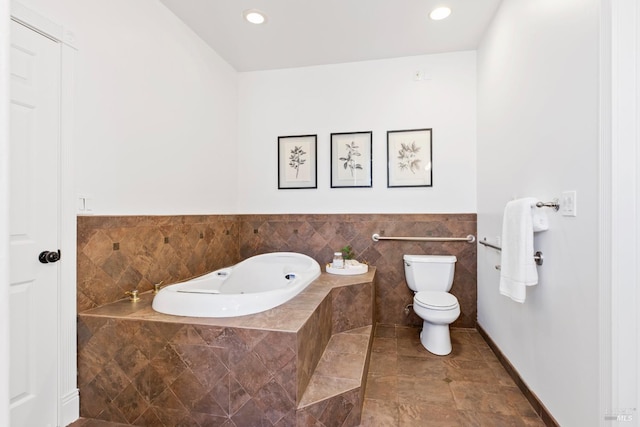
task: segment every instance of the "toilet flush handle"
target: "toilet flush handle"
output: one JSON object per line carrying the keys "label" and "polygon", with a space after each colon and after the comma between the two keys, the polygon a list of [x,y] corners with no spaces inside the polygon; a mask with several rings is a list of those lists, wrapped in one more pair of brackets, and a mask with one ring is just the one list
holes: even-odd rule
{"label": "toilet flush handle", "polygon": [[404,260],[404,262],[405,266],[410,267],[411,265],[408,261]]}

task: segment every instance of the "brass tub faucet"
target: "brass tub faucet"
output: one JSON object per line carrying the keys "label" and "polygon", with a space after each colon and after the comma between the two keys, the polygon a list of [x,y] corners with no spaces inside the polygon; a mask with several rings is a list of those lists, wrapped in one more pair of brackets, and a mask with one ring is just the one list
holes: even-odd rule
{"label": "brass tub faucet", "polygon": [[139,292],[137,289],[135,290],[125,292],[125,295],[129,296],[130,301],[135,302],[139,301],[140,299],[138,295],[138,291]]}
{"label": "brass tub faucet", "polygon": [[153,285],[154,286],[153,290],[153,294],[157,294],[160,291],[163,281],[160,281],[160,282]]}

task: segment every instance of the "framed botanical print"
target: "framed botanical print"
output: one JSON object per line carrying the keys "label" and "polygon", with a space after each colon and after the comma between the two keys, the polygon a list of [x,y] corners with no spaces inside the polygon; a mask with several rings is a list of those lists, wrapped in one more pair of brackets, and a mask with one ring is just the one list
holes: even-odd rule
{"label": "framed botanical print", "polygon": [[388,171],[387,187],[432,187],[432,129],[415,129],[413,130],[400,130],[387,132],[387,149]]}
{"label": "framed botanical print", "polygon": [[284,136],[278,137],[278,189],[304,189],[317,188],[317,135],[300,135],[298,136]]}
{"label": "framed botanical print", "polygon": [[331,188],[366,187],[372,187],[372,131],[366,131],[364,132],[340,133],[331,133]]}

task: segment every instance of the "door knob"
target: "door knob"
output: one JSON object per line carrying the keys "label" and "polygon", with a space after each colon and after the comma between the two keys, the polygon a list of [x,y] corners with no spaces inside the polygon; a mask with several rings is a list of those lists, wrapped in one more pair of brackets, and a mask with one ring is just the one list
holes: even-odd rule
{"label": "door knob", "polygon": [[61,254],[60,250],[56,250],[58,251],[44,251],[40,253],[38,258],[40,262],[44,264],[49,263],[54,263],[60,260],[61,256]]}

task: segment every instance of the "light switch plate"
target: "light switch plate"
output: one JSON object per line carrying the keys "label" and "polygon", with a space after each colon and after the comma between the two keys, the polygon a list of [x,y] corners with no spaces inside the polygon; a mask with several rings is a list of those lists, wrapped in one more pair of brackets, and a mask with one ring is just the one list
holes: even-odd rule
{"label": "light switch plate", "polygon": [[561,214],[564,216],[577,217],[577,196],[576,191],[566,191],[562,193],[560,202],[561,210]]}
{"label": "light switch plate", "polygon": [[93,198],[90,196],[82,195],[78,195],[77,200],[77,213],[80,215],[93,215]]}

